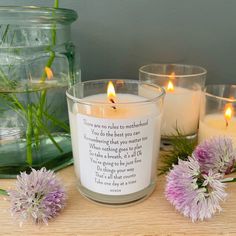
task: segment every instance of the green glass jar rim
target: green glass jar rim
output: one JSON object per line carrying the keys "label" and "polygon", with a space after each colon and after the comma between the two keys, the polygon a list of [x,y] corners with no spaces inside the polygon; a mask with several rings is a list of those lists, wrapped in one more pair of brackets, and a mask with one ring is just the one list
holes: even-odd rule
{"label": "green glass jar rim", "polygon": [[29,23],[47,24],[54,23],[69,24],[75,21],[78,17],[77,12],[73,10],[69,9],[59,8],[39,7],[33,6],[26,6],[22,7],[18,6],[0,6],[0,24],[31,24]]}

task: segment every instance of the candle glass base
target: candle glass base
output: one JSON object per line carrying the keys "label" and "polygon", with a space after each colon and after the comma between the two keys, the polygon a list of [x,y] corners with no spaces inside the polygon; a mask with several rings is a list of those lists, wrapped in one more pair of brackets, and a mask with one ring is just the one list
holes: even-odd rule
{"label": "candle glass base", "polygon": [[[173,149],[173,140],[177,137],[171,136],[162,136],[161,139],[160,149],[164,151],[168,151]],[[197,142],[197,133],[194,134],[181,136],[184,138],[192,142]]]}
{"label": "candle glass base", "polygon": [[141,202],[148,198],[153,192],[155,190],[156,184],[156,180],[155,180],[146,188],[140,191],[131,194],[123,195],[106,195],[97,193],[90,190],[81,185],[78,181],[77,188],[79,192],[80,192],[82,196],[94,203],[101,205],[104,205],[112,207],[123,207],[133,205]]}

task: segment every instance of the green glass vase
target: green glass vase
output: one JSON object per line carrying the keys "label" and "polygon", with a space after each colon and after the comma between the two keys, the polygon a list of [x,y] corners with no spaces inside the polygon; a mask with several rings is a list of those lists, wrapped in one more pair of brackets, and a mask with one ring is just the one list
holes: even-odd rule
{"label": "green glass vase", "polygon": [[70,32],[71,25],[77,18],[76,12],[72,10],[56,8],[22,7],[0,7],[0,178],[13,178],[22,171],[30,171],[31,168],[39,169],[43,167],[50,169],[57,170],[71,164],[72,162],[72,153],[65,90],[76,82],[80,80],[80,71],[75,53],[75,47],[71,41]]}

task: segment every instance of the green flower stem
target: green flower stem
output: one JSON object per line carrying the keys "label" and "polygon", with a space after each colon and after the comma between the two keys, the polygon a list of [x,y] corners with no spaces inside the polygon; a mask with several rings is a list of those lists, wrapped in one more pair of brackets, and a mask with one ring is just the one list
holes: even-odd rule
{"label": "green flower stem", "polygon": [[[37,117],[38,115],[39,119],[42,119],[44,108],[46,100],[47,91],[46,89],[42,91],[40,97],[40,104],[39,108],[37,112]],[[53,62],[55,58],[55,53],[54,51],[50,51],[50,56],[47,62],[46,67],[52,68],[51,67]],[[54,23],[52,30],[52,46],[55,46],[56,44],[56,26]],[[44,83],[46,79],[47,75],[45,69],[41,77],[40,82]],[[59,6],[59,0],[55,0],[54,3],[54,8],[58,8]]]}
{"label": "green flower stem", "polygon": [[32,132],[33,128],[32,125],[33,127],[32,120],[32,108],[31,104],[28,104],[28,110],[27,121],[26,138],[26,155],[27,163],[31,166],[33,161],[32,158]]}
{"label": "green flower stem", "polygon": [[9,195],[6,190],[0,189],[0,195],[3,195],[8,196]]}
{"label": "green flower stem", "polygon": [[[46,68],[47,67],[51,68],[53,62],[55,58],[55,52],[51,51],[50,52],[50,56],[46,64]],[[47,75],[45,69],[41,77],[40,82],[43,83],[45,82]]]}
{"label": "green flower stem", "polygon": [[[40,97],[40,104],[39,108],[37,112],[38,117],[41,119],[42,119],[43,112],[46,101],[47,90],[45,89],[41,92]],[[46,67],[52,68],[51,67],[51,66],[53,62],[55,57],[55,53],[52,51],[51,50],[50,55],[48,62],[47,61]],[[45,69],[41,78],[40,82],[44,83],[47,76],[46,73]]]}
{"label": "green flower stem", "polygon": [[[46,67],[52,68],[51,67],[51,66],[54,60],[55,56],[55,52],[51,51],[50,52],[50,56],[46,65]],[[56,44],[56,24],[53,24],[52,31],[52,46],[54,47]],[[44,82],[47,76],[46,71],[45,73],[45,69],[41,78],[40,82]],[[58,8],[59,6],[59,0],[55,0],[54,3],[54,8]],[[54,13],[53,14],[54,16]]]}
{"label": "green flower stem", "polygon": [[[59,150],[60,152],[64,152],[63,151],[56,142],[47,129],[46,130],[43,124],[42,126],[40,121],[41,121],[43,117],[44,109],[46,101],[47,90],[46,89],[42,91],[40,95],[40,103],[38,108],[36,112],[37,115],[36,116],[36,124],[38,124],[38,126],[36,125],[33,129],[34,134],[35,136],[36,146],[38,149],[39,145],[39,140],[38,129],[43,127],[43,129],[49,136],[49,137],[54,144]],[[52,65],[55,58],[55,52],[51,50],[50,51],[50,56],[47,62],[45,67],[51,68]],[[56,26],[54,23],[52,30],[52,46],[53,48],[56,44]],[[41,83],[44,83],[47,77],[46,71],[44,70],[40,80]],[[54,3],[54,8],[58,8],[59,6],[59,0],[55,0]]]}
{"label": "green flower stem", "polygon": [[54,3],[54,8],[58,8],[59,6],[59,0],[55,0]]}
{"label": "green flower stem", "polygon": [[[52,30],[52,45],[55,46],[56,44],[56,24],[54,24]],[[55,0],[54,3],[54,8],[58,8],[59,6],[59,0]],[[53,17],[55,14],[55,12],[53,12]]]}
{"label": "green flower stem", "polygon": [[228,177],[230,178],[226,178],[220,181],[223,183],[225,183],[236,182],[236,178],[232,178]]}

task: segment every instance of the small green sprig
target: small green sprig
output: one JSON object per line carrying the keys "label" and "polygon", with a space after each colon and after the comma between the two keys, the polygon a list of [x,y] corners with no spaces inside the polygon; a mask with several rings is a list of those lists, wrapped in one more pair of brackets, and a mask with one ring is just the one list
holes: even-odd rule
{"label": "small green sprig", "polygon": [[196,140],[192,140],[188,139],[178,131],[177,130],[177,135],[174,135],[171,140],[171,142],[172,148],[168,151],[163,151],[161,154],[160,158],[161,164],[160,168],[158,168],[158,175],[161,175],[166,173],[171,169],[174,164],[178,164],[179,159],[183,160],[187,160],[188,157],[191,156],[194,149],[197,144]]}

